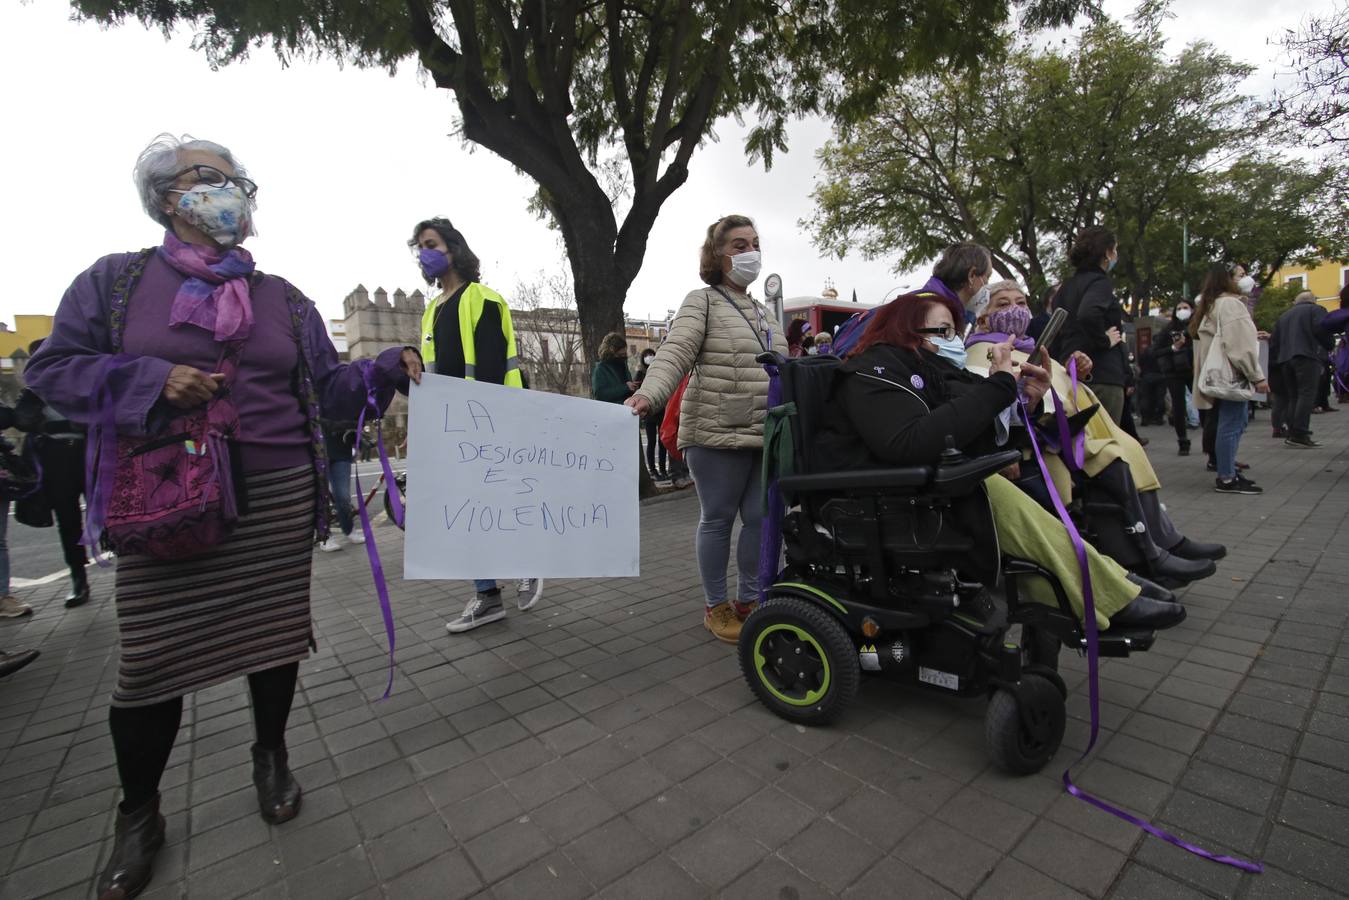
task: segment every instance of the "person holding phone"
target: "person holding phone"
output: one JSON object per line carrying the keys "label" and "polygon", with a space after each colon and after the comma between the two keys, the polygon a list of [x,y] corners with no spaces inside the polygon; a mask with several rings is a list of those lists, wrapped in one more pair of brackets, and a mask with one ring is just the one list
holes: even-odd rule
{"label": "person holding phone", "polygon": [[1078,233],[1068,256],[1077,271],[1063,284],[1055,298],[1055,308],[1068,311],[1069,318],[1050,350],[1052,357],[1065,364],[1075,351],[1085,353],[1093,362],[1092,389],[1115,424],[1123,424],[1126,388],[1131,374],[1123,337],[1124,309],[1113,290],[1109,275],[1119,259],[1116,236],[1105,227],[1091,226]]}

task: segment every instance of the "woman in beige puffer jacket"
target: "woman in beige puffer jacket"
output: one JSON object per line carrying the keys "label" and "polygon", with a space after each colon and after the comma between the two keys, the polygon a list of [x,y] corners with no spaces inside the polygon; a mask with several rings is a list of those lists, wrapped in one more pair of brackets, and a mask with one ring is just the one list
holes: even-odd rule
{"label": "woman in beige puffer jacket", "polygon": [[[693,373],[682,399],[677,446],[684,452],[696,485],[701,506],[696,545],[706,604],[704,624],[717,638],[732,643],[738,640],[741,623],[757,601],[761,510],[760,481],[763,426],[766,415],[768,376],[755,358],[769,348],[786,355],[786,339],[765,307],[746,293],[760,272],[759,241],[752,220],[733,214],[710,225],[700,256],[700,277],[709,286],[687,294],[637,393],[626,402],[639,415],[665,404],[687,372]],[[737,513],[743,525],[737,542],[738,602],[727,601],[727,574],[731,535]]]}

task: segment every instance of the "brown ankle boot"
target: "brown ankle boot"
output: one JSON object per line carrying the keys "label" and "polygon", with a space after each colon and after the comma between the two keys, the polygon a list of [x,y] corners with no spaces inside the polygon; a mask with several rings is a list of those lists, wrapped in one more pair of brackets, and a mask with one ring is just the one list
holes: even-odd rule
{"label": "brown ankle boot", "polygon": [[109,859],[98,881],[97,887],[99,900],[129,900],[141,893],[152,878],[154,859],[165,840],[165,821],[159,812],[160,794],[156,793],[152,799],[131,813],[118,812],[115,828],[115,843]]}
{"label": "brown ankle boot", "polygon": [[281,824],[294,818],[299,813],[301,802],[301,789],[288,768],[288,755],[286,749],[266,750],[256,744],[252,747],[253,765],[253,778],[257,792],[260,812],[264,820],[272,824]]}

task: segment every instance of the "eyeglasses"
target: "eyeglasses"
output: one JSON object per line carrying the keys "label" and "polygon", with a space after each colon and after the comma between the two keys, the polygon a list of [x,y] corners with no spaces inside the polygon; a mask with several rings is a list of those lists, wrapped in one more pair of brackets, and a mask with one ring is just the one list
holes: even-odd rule
{"label": "eyeglasses", "polygon": [[[198,164],[188,167],[176,173],[173,177],[174,182],[188,173],[195,173],[196,184],[217,188],[227,187],[232,184],[240,188],[248,199],[254,199],[258,190],[257,184],[250,179],[238,176],[231,176],[212,166],[203,164]],[[185,189],[171,188],[170,190],[182,191]]]}
{"label": "eyeglasses", "polygon": [[956,332],[954,326],[947,325],[942,326],[918,328],[917,333],[940,336],[943,340],[949,340],[955,336]]}

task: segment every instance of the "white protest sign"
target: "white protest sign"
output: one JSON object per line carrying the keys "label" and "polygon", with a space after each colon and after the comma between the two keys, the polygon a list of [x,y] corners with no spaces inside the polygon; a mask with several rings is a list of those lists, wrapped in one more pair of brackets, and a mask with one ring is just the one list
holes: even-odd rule
{"label": "white protest sign", "polygon": [[410,390],[404,578],[410,579],[508,579],[526,577],[611,577],[639,575],[639,525],[637,487],[638,439],[636,420],[627,406],[427,374]]}

